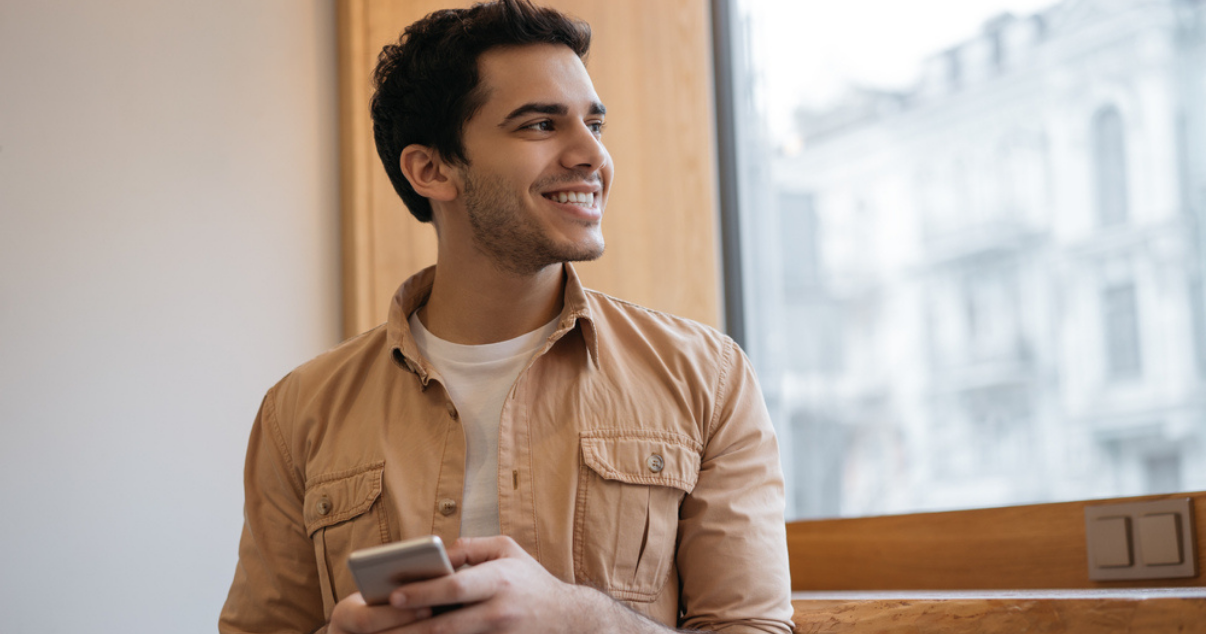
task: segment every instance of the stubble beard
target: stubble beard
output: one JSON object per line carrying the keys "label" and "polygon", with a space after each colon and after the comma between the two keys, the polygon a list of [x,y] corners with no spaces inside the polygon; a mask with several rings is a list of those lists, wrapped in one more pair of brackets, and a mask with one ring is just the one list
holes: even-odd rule
{"label": "stubble beard", "polygon": [[[519,197],[510,194],[501,179],[489,174],[481,174],[471,169],[466,172],[464,196],[465,206],[475,247],[490,258],[499,270],[520,275],[532,275],[548,266],[565,262],[593,261],[603,254],[605,245],[600,233],[595,241],[558,243],[544,232],[534,218],[525,210]],[[582,178],[575,177],[573,182],[582,182]],[[583,227],[592,224],[582,220]]]}

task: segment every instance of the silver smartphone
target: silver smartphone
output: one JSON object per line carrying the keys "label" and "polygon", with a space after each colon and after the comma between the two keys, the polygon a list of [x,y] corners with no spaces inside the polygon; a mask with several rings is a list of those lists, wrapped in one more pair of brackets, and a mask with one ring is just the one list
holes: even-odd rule
{"label": "silver smartphone", "polygon": [[371,605],[388,603],[390,593],[400,585],[454,573],[441,539],[437,536],[429,536],[354,551],[349,557],[348,564],[357,585],[366,602]]}

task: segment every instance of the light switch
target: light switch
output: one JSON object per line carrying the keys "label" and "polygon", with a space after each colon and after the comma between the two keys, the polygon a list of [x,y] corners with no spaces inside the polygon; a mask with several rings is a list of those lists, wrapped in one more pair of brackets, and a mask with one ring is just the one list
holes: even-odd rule
{"label": "light switch", "polygon": [[1189,578],[1198,575],[1191,497],[1110,504],[1091,504],[1084,507],[1085,530],[1089,579],[1095,581],[1122,581],[1127,580]]}
{"label": "light switch", "polygon": [[1176,513],[1165,513],[1142,516],[1138,520],[1139,548],[1142,554],[1142,559],[1146,565],[1164,566],[1181,564],[1183,560],[1180,530],[1180,516]]}
{"label": "light switch", "polygon": [[1130,517],[1115,517],[1097,518],[1093,523],[1088,534],[1089,544],[1089,550],[1092,555],[1094,565],[1101,568],[1113,568],[1128,567],[1133,564],[1130,533]]}

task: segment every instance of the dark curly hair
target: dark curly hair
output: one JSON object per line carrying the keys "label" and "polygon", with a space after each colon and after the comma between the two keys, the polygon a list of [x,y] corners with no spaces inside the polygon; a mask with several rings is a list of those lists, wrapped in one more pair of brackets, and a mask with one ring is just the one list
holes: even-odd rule
{"label": "dark curly hair", "polygon": [[589,25],[552,9],[536,7],[528,0],[495,0],[467,8],[435,11],[407,28],[396,44],[388,45],[381,52],[374,75],[375,92],[371,104],[374,137],[379,156],[394,187],[413,215],[424,223],[432,219],[431,201],[416,192],[400,169],[401,150],[413,143],[431,147],[444,159],[454,164],[467,164],[462,138],[463,127],[487,98],[480,85],[478,58],[486,51],[498,47],[546,43],[566,45],[583,59],[589,51],[591,33]]}

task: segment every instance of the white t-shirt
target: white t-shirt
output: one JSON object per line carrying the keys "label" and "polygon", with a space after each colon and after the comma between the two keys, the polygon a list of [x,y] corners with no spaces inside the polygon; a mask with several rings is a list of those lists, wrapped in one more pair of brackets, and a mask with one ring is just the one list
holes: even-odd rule
{"label": "white t-shirt", "polygon": [[504,402],[515,381],[535,353],[555,330],[559,320],[555,319],[542,328],[506,341],[481,345],[467,345],[448,342],[432,335],[422,324],[416,311],[409,318],[409,324],[418,348],[440,375],[458,413],[466,438],[466,461],[465,488],[461,508],[461,536],[474,537],[498,535],[500,531],[498,501],[498,429]]}

